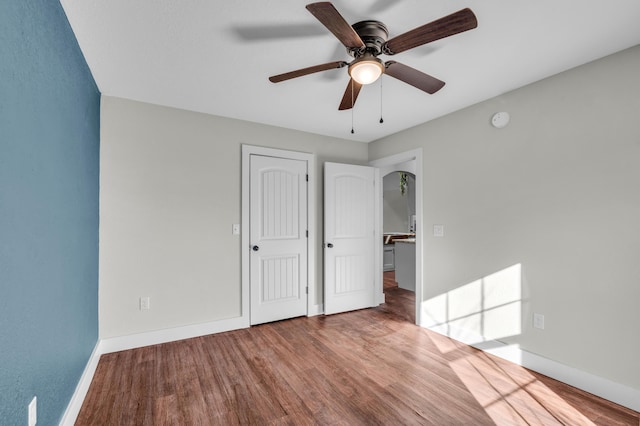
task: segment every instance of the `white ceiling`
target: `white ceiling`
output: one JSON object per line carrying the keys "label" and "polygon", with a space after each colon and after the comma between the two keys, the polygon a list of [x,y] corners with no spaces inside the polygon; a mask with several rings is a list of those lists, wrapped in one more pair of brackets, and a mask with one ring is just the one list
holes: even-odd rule
{"label": "white ceiling", "polygon": [[60,0],[64,8],[101,93],[105,95],[125,98],[342,138],[368,142],[425,122],[549,76],[640,43],[640,1],[636,0],[482,0],[336,0],[332,2],[350,24],[369,18],[379,20],[387,25],[391,37],[466,7],[471,8],[477,16],[478,28],[383,59],[394,59],[447,82],[441,91],[432,96],[390,77],[382,78],[382,105],[384,124],[380,124],[380,84],[363,87],[354,110],[355,133],[351,134],[352,111],[337,111],[349,78],[345,67],[274,84],[267,81],[269,76],[327,62],[350,59],[341,43],[304,8],[309,1],[283,0]]}

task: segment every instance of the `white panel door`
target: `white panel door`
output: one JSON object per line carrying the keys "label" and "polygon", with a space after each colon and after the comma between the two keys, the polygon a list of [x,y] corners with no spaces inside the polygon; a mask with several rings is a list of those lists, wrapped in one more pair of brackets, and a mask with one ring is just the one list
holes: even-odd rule
{"label": "white panel door", "polygon": [[325,296],[324,305],[325,315],[375,306],[374,289],[374,272],[375,266],[374,257],[375,189],[374,185],[375,169],[371,167],[332,163],[325,163],[324,171],[325,193],[324,217],[325,223],[325,241],[324,248],[325,270]]}
{"label": "white panel door", "polygon": [[250,248],[250,291],[251,297],[250,324],[257,324],[305,315],[307,314],[307,184],[306,180],[307,168],[306,161],[255,155],[250,156]]}

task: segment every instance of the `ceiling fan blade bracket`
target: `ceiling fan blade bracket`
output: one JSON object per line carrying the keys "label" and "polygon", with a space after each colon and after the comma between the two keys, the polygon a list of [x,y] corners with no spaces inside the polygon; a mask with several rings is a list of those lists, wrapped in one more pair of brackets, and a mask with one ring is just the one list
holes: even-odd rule
{"label": "ceiling fan blade bracket", "polygon": [[354,58],[357,58],[361,56],[366,52],[367,48],[365,47],[349,48],[348,46],[347,51],[348,55],[349,55]]}
{"label": "ceiling fan blade bracket", "polygon": [[381,49],[383,54],[391,56],[397,54],[390,49],[389,48],[385,42]]}

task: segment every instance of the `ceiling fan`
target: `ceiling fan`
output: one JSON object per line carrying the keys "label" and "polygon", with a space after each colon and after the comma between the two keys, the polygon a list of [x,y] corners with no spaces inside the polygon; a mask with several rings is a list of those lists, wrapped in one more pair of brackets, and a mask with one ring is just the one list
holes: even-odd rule
{"label": "ceiling fan", "polygon": [[276,83],[314,73],[347,66],[350,79],[338,110],[345,110],[353,107],[362,86],[376,81],[383,73],[402,81],[428,93],[433,94],[442,88],[445,82],[406,65],[395,61],[384,62],[377,57],[382,54],[394,55],[424,44],[457,34],[477,27],[477,18],[470,9],[466,8],[389,39],[387,27],[381,21],[367,20],[350,25],[330,2],[309,3],[306,7],[347,49],[348,54],[354,58],[351,62],[337,61],[305,68],[269,77],[270,82]]}

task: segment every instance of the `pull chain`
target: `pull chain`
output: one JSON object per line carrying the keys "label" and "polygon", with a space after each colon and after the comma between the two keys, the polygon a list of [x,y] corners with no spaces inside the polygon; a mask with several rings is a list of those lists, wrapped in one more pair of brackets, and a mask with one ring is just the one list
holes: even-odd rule
{"label": "pull chain", "polygon": [[384,121],[382,117],[383,113],[382,115],[382,76],[380,76],[380,114],[380,118],[379,122],[382,124]]}
{"label": "pull chain", "polygon": [[353,80],[350,81],[351,89],[352,102],[351,109],[351,119],[352,123],[351,130],[351,134],[352,134],[356,133],[354,131],[354,84]]}

